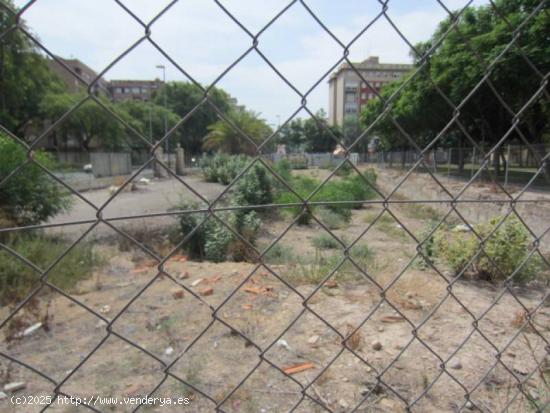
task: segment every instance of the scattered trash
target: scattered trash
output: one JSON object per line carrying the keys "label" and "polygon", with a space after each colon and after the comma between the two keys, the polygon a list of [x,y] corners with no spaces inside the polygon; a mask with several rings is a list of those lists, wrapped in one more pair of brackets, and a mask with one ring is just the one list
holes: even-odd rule
{"label": "scattered trash", "polygon": [[112,308],[108,305],[103,305],[99,311],[100,313],[105,314],[109,313],[111,309]]}
{"label": "scattered trash", "polygon": [[172,353],[173,355],[174,349],[170,346],[166,348],[164,353],[166,354],[164,355],[170,356]]}
{"label": "scattered trash", "polygon": [[145,177],[143,177],[139,179],[138,183],[146,185],[150,184],[151,180]]}
{"label": "scattered trash", "polygon": [[381,321],[385,323],[394,323],[403,322],[406,320],[401,316],[395,316],[389,315],[381,318]]}
{"label": "scattered trash", "polygon": [[29,336],[33,334],[37,331],[42,327],[42,323],[40,322],[38,322],[27,328],[23,331],[18,334],[17,336],[20,337],[25,337]]}
{"label": "scattered trash", "polygon": [[201,283],[203,280],[204,279],[200,278],[196,280],[191,283],[191,286],[194,287]]}
{"label": "scattered trash", "polygon": [[116,193],[118,191],[120,187],[112,185],[108,188],[108,191],[111,196],[112,195]]}
{"label": "scattered trash", "polygon": [[284,348],[289,351],[291,351],[291,349],[286,340],[282,339],[280,339],[277,341],[277,345]]}
{"label": "scattered trash", "polygon": [[454,227],[453,226],[452,232],[469,232],[472,230],[471,227],[465,224],[459,224]]}
{"label": "scattered trash", "polygon": [[5,385],[4,386],[3,390],[5,391],[3,392],[15,392],[26,388],[26,383],[24,382],[13,382]]}
{"label": "scattered trash", "polygon": [[305,362],[306,363],[302,363],[290,366],[283,369],[284,373],[285,373],[289,375],[295,374],[309,369],[315,368],[315,366],[313,363]]}
{"label": "scattered trash", "polygon": [[203,296],[208,296],[212,295],[214,291],[213,288],[209,287],[207,288],[205,288],[200,291],[200,295]]}

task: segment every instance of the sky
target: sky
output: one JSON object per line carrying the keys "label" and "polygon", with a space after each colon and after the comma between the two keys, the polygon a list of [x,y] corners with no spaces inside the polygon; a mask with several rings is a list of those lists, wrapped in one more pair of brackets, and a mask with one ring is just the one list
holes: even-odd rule
{"label": "sky", "polygon": [[[273,125],[283,122],[299,108],[301,99],[254,50],[218,80],[220,75],[253,45],[253,38],[227,15],[218,4],[222,5],[254,36],[291,2],[286,0],[180,0],[174,4],[151,25],[151,37],[177,64],[197,81],[207,85],[218,79],[216,85],[225,89],[242,104],[255,111]],[[145,34],[145,29],[121,5],[127,7],[137,18],[148,24],[170,2],[162,0],[62,0],[38,0],[22,15],[30,29],[51,52],[65,58],[78,58],[99,73]],[[333,66],[343,56],[343,49],[308,12],[302,3],[296,1],[268,28],[258,36],[258,48],[280,73],[302,93],[306,93],[312,86],[321,81],[307,97],[307,105],[310,110],[328,109],[328,76]],[[379,0],[305,0],[306,5],[342,43],[346,44],[358,35],[382,10]],[[387,14],[411,43],[427,40],[447,13],[436,0],[389,0]],[[350,47],[350,60],[361,61],[370,56],[379,56],[381,62],[410,64],[409,47],[385,18],[379,18]],[[166,80],[189,80],[146,39],[104,74],[105,79],[147,79],[162,78],[162,71],[155,66],[166,65]],[[469,0],[442,0],[449,9],[456,10],[465,6]],[[471,5],[482,5],[486,0],[472,0]],[[15,4],[20,7],[28,2],[16,0]]]}

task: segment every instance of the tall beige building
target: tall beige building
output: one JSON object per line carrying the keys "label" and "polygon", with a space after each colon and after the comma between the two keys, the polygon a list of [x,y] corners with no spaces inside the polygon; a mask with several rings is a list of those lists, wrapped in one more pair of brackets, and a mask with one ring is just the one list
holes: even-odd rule
{"label": "tall beige building", "polygon": [[369,84],[365,83],[351,67],[348,63],[343,63],[331,76],[329,80],[329,121],[330,125],[343,125],[344,119],[348,118],[357,119],[363,106],[370,100],[376,97],[375,91],[379,92],[383,86],[392,81],[399,79],[411,69],[413,65],[405,64],[394,64],[380,63],[378,57],[370,57],[363,61],[358,63],[353,63],[353,65],[361,75]]}

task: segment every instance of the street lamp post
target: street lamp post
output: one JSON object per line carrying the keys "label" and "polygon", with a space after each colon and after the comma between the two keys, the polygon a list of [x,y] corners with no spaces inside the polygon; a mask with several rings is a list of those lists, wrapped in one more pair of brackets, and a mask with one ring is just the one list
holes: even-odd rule
{"label": "street lamp post", "polygon": [[[167,132],[167,112],[166,114],[167,106],[167,100],[166,79],[166,69],[164,65],[157,65],[156,68],[158,69],[162,69],[163,75],[163,86],[165,90],[164,89],[163,98],[163,103],[165,111],[164,112],[164,136],[166,136]],[[166,139],[165,142],[165,151],[168,161],[168,167],[169,165],[170,167],[168,149],[169,151],[168,143],[168,139]]]}

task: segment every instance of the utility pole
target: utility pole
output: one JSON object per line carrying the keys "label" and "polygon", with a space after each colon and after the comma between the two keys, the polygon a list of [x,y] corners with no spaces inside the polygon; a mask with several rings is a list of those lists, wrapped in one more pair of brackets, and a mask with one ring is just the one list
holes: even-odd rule
{"label": "utility pole", "polygon": [[[164,136],[166,136],[167,132],[167,101],[166,78],[166,69],[164,65],[157,65],[156,67],[157,69],[161,69],[163,73],[163,103],[165,111],[164,112]],[[165,152],[167,157],[168,163],[168,165],[170,168],[169,155],[168,139],[165,140],[165,141]]]}

